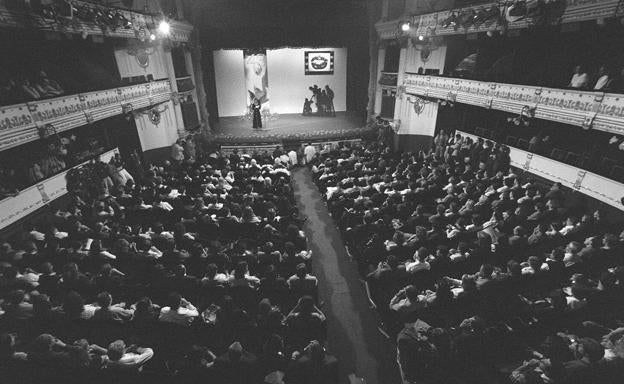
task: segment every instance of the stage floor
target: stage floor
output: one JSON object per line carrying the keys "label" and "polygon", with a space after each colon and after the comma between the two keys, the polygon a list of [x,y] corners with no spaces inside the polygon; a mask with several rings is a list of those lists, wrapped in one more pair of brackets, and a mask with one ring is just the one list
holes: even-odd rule
{"label": "stage floor", "polygon": [[213,137],[216,142],[221,143],[277,143],[285,141],[298,141],[328,139],[344,139],[363,138],[366,134],[372,132],[363,123],[361,114],[349,112],[337,112],[336,117],[304,116],[297,114],[283,114],[269,121],[263,121],[263,129],[252,129],[252,121],[238,117],[222,117],[213,129]]}

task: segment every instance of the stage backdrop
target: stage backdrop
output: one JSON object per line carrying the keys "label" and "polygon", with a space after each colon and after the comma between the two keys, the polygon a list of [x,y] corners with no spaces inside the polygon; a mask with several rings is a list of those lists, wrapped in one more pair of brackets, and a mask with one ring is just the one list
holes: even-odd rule
{"label": "stage backdrop", "polygon": [[[270,97],[270,111],[281,114],[302,112],[304,99],[313,96],[308,87],[315,85],[322,87],[328,85],[334,92],[334,106],[336,111],[346,111],[347,57],[347,48],[330,48],[322,47],[320,48],[286,48],[266,51],[266,71],[268,75],[268,86]],[[246,89],[245,66],[243,50],[219,50],[214,52],[214,58],[218,108],[220,117],[238,116],[245,112],[247,106],[248,98]],[[334,72],[330,75],[305,75],[305,51],[334,51]]]}

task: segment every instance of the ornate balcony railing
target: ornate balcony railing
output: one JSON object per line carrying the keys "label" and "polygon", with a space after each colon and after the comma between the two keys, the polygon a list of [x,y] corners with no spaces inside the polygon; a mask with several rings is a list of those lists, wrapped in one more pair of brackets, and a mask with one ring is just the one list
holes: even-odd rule
{"label": "ornate balcony railing", "polygon": [[428,76],[406,73],[404,84],[406,93],[446,100],[450,98],[455,102],[467,104],[518,114],[530,111],[533,117],[582,127],[586,129],[595,129],[621,135],[624,135],[624,95],[590,91],[579,91],[573,90],[486,82],[454,78]]}
{"label": "ornate balcony railing", "polygon": [[[570,165],[545,157],[513,147],[510,147],[511,166],[518,168],[531,173],[548,180],[555,182],[559,182],[563,185],[616,208],[624,211],[624,205],[620,202],[624,195],[624,184]],[[474,140],[480,137],[460,131],[456,132],[465,137],[470,137]]]}
{"label": "ornate balcony railing", "polygon": [[172,99],[172,92],[169,80],[163,80],[142,84],[72,95],[8,106],[0,107],[0,151],[38,139],[51,133],[58,133],[85,125],[100,120],[163,102]]}

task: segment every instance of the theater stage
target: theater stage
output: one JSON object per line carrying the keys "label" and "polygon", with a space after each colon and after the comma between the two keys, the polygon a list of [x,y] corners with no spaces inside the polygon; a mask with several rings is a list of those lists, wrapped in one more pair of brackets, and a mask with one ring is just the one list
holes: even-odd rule
{"label": "theater stage", "polygon": [[362,138],[373,131],[365,126],[364,119],[360,113],[348,112],[337,112],[336,117],[308,116],[303,116],[299,114],[282,114],[269,121],[263,120],[263,129],[253,129],[251,120],[234,117],[225,117],[220,119],[213,129],[212,135],[215,142],[222,144],[227,143],[239,143],[243,144],[315,141],[326,139],[333,140]]}

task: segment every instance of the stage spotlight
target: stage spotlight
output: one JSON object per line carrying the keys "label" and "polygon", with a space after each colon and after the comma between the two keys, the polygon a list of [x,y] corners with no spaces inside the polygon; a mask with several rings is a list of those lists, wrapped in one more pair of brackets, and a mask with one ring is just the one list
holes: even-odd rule
{"label": "stage spotlight", "polygon": [[424,35],[418,35],[418,40],[420,41],[424,41],[425,37]]}
{"label": "stage spotlight", "polygon": [[156,39],[156,35],[152,33],[151,35],[150,33],[150,37],[149,37],[151,41],[155,41]]}
{"label": "stage spotlight", "polygon": [[163,20],[159,23],[158,30],[162,35],[169,35],[170,31],[170,25],[167,21]]}
{"label": "stage spotlight", "polygon": [[408,22],[406,22],[401,24],[401,30],[404,32],[406,32],[410,30],[410,23]]}

